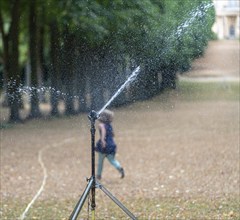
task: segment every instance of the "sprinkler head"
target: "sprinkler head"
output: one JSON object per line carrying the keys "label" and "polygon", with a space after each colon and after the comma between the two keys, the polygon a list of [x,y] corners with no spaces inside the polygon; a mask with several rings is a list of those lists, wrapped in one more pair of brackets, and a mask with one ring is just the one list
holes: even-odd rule
{"label": "sprinkler head", "polygon": [[99,118],[99,115],[96,111],[92,110],[91,111],[88,116],[89,119],[91,120],[95,120]]}

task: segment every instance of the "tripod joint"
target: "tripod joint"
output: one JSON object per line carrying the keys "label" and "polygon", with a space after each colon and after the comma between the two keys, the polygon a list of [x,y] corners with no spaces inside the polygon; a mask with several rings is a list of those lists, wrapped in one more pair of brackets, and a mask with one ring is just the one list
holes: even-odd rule
{"label": "tripod joint", "polygon": [[95,188],[103,189],[102,188],[102,186],[100,182],[96,181],[95,184]]}

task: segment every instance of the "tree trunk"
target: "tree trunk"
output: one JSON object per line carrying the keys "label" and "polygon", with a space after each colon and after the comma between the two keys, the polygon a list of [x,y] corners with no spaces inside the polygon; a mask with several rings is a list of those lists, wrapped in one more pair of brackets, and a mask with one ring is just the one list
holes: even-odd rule
{"label": "tree trunk", "polygon": [[31,102],[31,106],[29,118],[36,118],[41,116],[40,110],[39,107],[39,101],[38,86],[37,67],[38,57],[37,59],[38,53],[38,49],[37,30],[37,12],[36,8],[37,0],[30,0],[30,4],[29,25],[29,35],[30,39],[29,43],[31,66]]}
{"label": "tree trunk", "polygon": [[66,36],[64,39],[64,57],[65,65],[64,70],[65,68],[64,77],[64,82],[66,86],[65,109],[65,113],[66,115],[70,115],[75,114],[74,105],[74,67],[73,63],[74,63],[73,59],[75,59],[74,54],[74,36],[70,34],[69,33],[67,29],[66,31]]}
{"label": "tree trunk", "polygon": [[140,75],[144,77],[139,77],[142,78],[143,78],[144,82],[145,97],[142,98],[147,99],[148,99],[152,97],[158,93],[159,91],[159,82],[158,75],[157,71],[151,68],[149,64],[148,66],[146,63],[145,68],[145,73]]}
{"label": "tree trunk", "polygon": [[9,66],[10,68],[9,59],[9,34],[6,34],[4,31],[4,25],[1,8],[0,9],[0,32],[2,36],[3,48],[3,91],[5,92],[4,95],[4,99],[3,103],[2,103],[4,107],[8,107],[8,102],[7,87],[9,75]]}
{"label": "tree trunk", "polygon": [[78,86],[77,84],[78,92],[78,97],[79,105],[78,112],[86,112],[87,110],[86,90],[86,85],[87,81],[86,74],[86,67],[83,65],[87,65],[84,62],[84,54],[82,53],[80,54],[81,58],[81,62],[77,69],[79,70],[77,74],[77,80]]}
{"label": "tree trunk", "polygon": [[160,86],[160,90],[162,91],[166,89],[176,89],[176,71],[171,69],[170,67],[169,69],[163,70],[162,73],[162,81]]}
{"label": "tree trunk", "polygon": [[101,70],[101,65],[100,60],[99,53],[98,49],[95,49],[95,51],[91,50],[90,58],[91,72],[90,74],[91,78],[90,86],[91,96],[91,109],[94,110],[98,110],[102,107],[104,103],[103,90],[103,83],[104,79],[102,78],[103,76]]}
{"label": "tree trunk", "polygon": [[60,51],[59,32],[56,21],[52,21],[49,27],[50,29],[50,43],[51,69],[51,73],[50,77],[51,79],[51,91],[50,89],[51,95],[51,101],[50,99],[51,105],[51,115],[54,116],[58,116],[59,114],[58,106],[59,102],[60,92]]}
{"label": "tree trunk", "polygon": [[44,87],[44,71],[43,67],[44,61],[44,25],[45,21],[44,12],[44,4],[42,4],[40,12],[39,17],[41,21],[38,26],[39,28],[39,30],[37,31],[39,38],[37,39],[38,41],[37,46],[39,44],[37,54],[38,52],[37,59],[37,71],[38,85],[41,89],[39,95],[39,101],[42,102],[46,102],[45,97],[45,93],[46,91]]}
{"label": "tree trunk", "polygon": [[19,31],[20,9],[20,0],[15,0],[12,6],[11,18],[12,18],[9,34],[9,38],[6,44],[8,44],[6,50],[8,50],[5,55],[7,60],[6,61],[6,70],[5,74],[9,74],[10,75],[6,76],[7,80],[7,89],[8,99],[10,110],[10,114],[9,121],[12,122],[16,122],[21,120],[20,116],[19,111],[21,100],[20,89],[19,91],[20,83],[19,58]]}

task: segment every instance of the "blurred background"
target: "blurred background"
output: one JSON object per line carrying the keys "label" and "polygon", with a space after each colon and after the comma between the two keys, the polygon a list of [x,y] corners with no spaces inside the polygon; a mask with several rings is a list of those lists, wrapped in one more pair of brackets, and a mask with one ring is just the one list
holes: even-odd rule
{"label": "blurred background", "polygon": [[[48,115],[71,115],[99,108],[111,97],[117,87],[124,82],[134,68],[140,64],[142,73],[135,84],[117,99],[112,105],[119,106],[139,100],[147,99],[167,89],[176,89],[177,73],[183,74],[191,69],[193,61],[203,55],[209,40],[239,39],[239,0],[207,0],[191,1],[187,0],[175,1],[162,0],[156,1],[145,0],[137,3],[133,1],[82,1],[76,0],[58,1],[1,0],[0,20],[1,25],[0,58],[1,96],[1,106],[8,112],[3,121],[16,122],[29,118],[38,118],[44,116],[42,105],[48,103]],[[23,116],[22,109],[26,110]]]}
{"label": "blurred background", "polygon": [[[1,198],[0,219],[67,219],[84,189],[90,172],[90,135],[87,114],[91,109],[98,110],[108,101],[128,78],[136,67],[140,66],[140,74],[111,103],[109,107],[115,114],[113,125],[118,148],[117,157],[124,167],[126,175],[122,181],[106,160],[103,173],[102,183],[140,219],[239,219],[240,172],[239,143],[239,0],[84,0],[0,0],[0,7],[0,172],[0,194]],[[96,215],[98,219],[126,219],[125,215],[97,190],[96,199]],[[84,207],[81,219],[89,219],[89,207]]]}

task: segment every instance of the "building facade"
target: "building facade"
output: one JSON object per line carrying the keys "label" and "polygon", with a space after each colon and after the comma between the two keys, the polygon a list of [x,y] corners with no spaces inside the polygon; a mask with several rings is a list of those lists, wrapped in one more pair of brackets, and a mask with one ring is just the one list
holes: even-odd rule
{"label": "building facade", "polygon": [[214,6],[215,6],[216,16],[215,22],[212,29],[216,34],[219,40],[220,39],[239,39],[240,37],[239,33],[240,27],[240,17],[239,19],[240,13],[240,0],[213,0]]}

